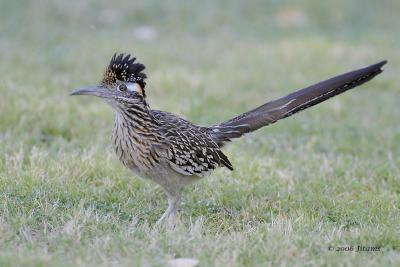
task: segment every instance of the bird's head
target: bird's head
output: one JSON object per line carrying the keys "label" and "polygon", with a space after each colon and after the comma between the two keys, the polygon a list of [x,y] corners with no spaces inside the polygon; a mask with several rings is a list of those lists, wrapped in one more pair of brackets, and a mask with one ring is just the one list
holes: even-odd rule
{"label": "bird's head", "polygon": [[147,105],[146,101],[145,86],[146,84],[145,79],[147,78],[146,74],[142,72],[146,67],[140,63],[135,63],[136,58],[129,55],[119,54],[120,55],[114,54],[109,64],[106,69],[102,82],[98,85],[78,88],[72,91],[70,95],[90,95],[100,97],[104,99],[113,107],[118,109],[134,105],[146,107]]}

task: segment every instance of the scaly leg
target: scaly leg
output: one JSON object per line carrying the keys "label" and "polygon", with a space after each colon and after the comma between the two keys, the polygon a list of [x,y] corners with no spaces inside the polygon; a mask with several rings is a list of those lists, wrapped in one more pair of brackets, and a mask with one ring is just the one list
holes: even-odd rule
{"label": "scaly leg", "polygon": [[167,193],[168,199],[168,207],[161,217],[160,218],[156,223],[156,227],[164,223],[165,222],[167,222],[170,227],[174,228],[176,224],[176,219],[177,211],[179,207],[180,203],[180,193],[176,194],[173,194]]}

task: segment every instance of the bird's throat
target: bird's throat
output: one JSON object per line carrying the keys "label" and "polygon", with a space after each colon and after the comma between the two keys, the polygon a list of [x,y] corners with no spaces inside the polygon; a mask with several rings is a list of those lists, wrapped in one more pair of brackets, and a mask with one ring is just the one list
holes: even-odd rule
{"label": "bird's throat", "polygon": [[161,138],[154,133],[157,133],[156,128],[156,121],[152,117],[148,109],[127,108],[127,109],[116,112],[113,134],[113,146],[118,157],[126,166],[135,171],[142,173],[146,171],[146,169],[151,168],[157,162],[151,154],[151,146]]}

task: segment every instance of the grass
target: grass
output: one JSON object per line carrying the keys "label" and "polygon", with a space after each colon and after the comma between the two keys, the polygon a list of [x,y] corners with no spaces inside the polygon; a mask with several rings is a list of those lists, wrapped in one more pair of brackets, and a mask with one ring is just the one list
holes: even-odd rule
{"label": "grass", "polygon": [[[165,266],[170,259],[185,257],[198,259],[200,266],[393,266],[400,264],[400,166],[399,66],[398,1],[337,1],[333,3],[305,0],[292,4],[286,1],[204,1],[120,1],[109,3],[105,1],[2,1],[0,12],[0,94],[0,266]],[[178,113],[199,124],[209,124],[224,120],[271,99],[342,72],[384,59],[390,60],[384,73],[366,85],[239,140],[225,149],[235,168],[234,173],[221,169],[184,192],[180,224],[175,231],[153,229],[153,225],[167,205],[161,189],[154,185],[137,179],[117,161],[110,146],[110,133],[113,121],[111,109],[94,98],[68,98],[68,92],[75,87],[98,82],[108,60],[115,51],[131,52],[147,65],[149,102],[153,107]],[[328,246],[381,246],[380,252],[334,252]]]}

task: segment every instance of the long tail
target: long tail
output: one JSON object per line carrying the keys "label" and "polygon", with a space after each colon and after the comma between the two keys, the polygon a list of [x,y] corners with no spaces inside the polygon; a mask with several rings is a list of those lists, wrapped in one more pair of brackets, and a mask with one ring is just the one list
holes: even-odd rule
{"label": "long tail", "polygon": [[381,67],[387,63],[387,61],[383,61],[376,64],[340,75],[292,93],[286,96],[267,103],[222,123],[211,127],[209,132],[212,137],[220,146],[234,138],[238,138],[244,134],[251,132],[294,114],[344,92],[360,85],[370,80],[382,72]]}

